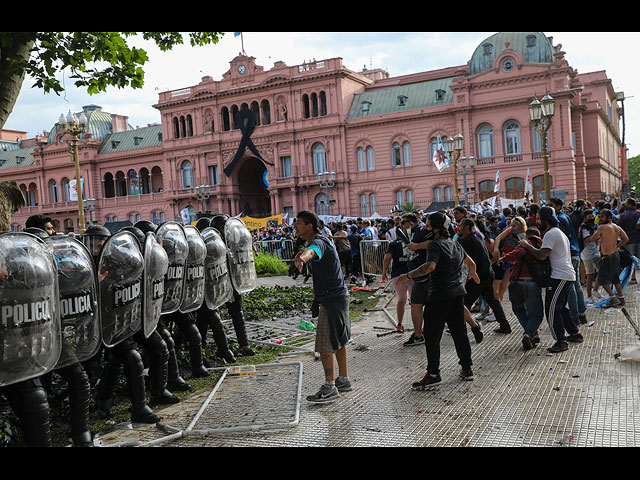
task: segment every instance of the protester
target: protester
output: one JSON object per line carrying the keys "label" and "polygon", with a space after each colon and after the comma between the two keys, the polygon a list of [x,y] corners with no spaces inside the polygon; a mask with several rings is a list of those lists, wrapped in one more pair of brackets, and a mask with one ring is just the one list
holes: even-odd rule
{"label": "protester", "polygon": [[581,249],[581,259],[585,269],[586,281],[585,279],[587,297],[584,302],[593,303],[596,301],[595,295],[599,298],[598,290],[599,284],[596,276],[597,272],[597,265],[600,259],[599,241],[589,242],[586,240],[594,234],[598,227],[595,223],[595,216],[593,210],[587,208],[583,213],[583,221],[579,228],[578,235],[578,239]]}
{"label": "protester", "polygon": [[[347,344],[350,338],[349,305],[350,301],[349,292],[344,280],[336,248],[332,241],[320,233],[319,220],[315,213],[304,209],[298,213],[294,227],[297,234],[307,241],[308,248],[295,256],[295,264],[301,272],[307,262],[312,266],[314,297],[314,313],[317,313],[317,322],[315,351],[319,353],[324,370],[325,382],[317,393],[307,397],[308,402],[321,403],[335,400],[340,397],[339,392],[349,391],[352,387],[347,372]],[[338,365],[338,377],[334,377],[334,356]]]}
{"label": "protester", "polygon": [[[624,230],[629,240],[623,247],[630,255],[640,258],[640,230],[637,229],[636,226],[640,220],[640,210],[638,210],[636,200],[632,198],[627,198],[624,204],[625,208],[624,212],[620,214],[616,223]],[[632,277],[630,283],[635,285],[637,282],[635,269],[633,269]]]}
{"label": "protester", "polygon": [[538,259],[542,260],[549,258],[551,266],[551,274],[545,297],[545,312],[550,330],[555,341],[554,345],[546,349],[553,354],[568,350],[568,341],[582,342],[583,338],[579,331],[578,327],[567,306],[569,292],[576,279],[576,274],[572,264],[569,240],[565,234],[558,228],[558,221],[553,208],[545,206],[538,211],[537,222],[544,234],[541,248],[536,248],[524,238],[519,244],[524,247]]}
{"label": "protester", "polygon": [[[512,264],[512,272],[508,290],[513,312],[524,330],[522,341],[524,350],[531,350],[540,340],[538,331],[544,316],[544,306],[542,298],[542,289],[533,278],[528,266],[533,260],[532,254],[519,244],[515,249],[501,258],[499,262]],[[540,248],[542,243],[539,232],[534,226],[526,230],[526,241],[536,248]]]}
{"label": "protester", "polygon": [[[602,209],[599,213],[599,224],[598,228],[594,234],[585,241],[592,242],[600,241],[601,260],[598,267],[598,281],[609,296],[609,306],[615,307],[625,305],[625,303],[619,276],[620,274],[620,257],[619,248],[628,242],[628,236],[621,227],[613,223],[613,213],[608,209]],[[616,288],[616,293],[612,290],[612,285]]]}
{"label": "protester", "polygon": [[408,272],[408,260],[401,241],[397,240],[390,242],[384,256],[382,270],[382,282],[388,282],[389,264],[392,264],[391,273],[391,278],[392,284],[397,295],[396,314],[397,321],[396,330],[399,333],[404,333],[404,328],[402,324],[404,316],[406,304],[413,286],[414,280],[409,280],[398,285],[397,280],[400,275]]}
{"label": "protester", "polygon": [[355,280],[355,277],[358,277],[361,273],[361,263],[360,244],[362,237],[358,233],[358,229],[356,225],[351,225],[350,232],[347,237],[349,241],[350,245],[351,259],[351,266],[352,284]]}
{"label": "protester", "polygon": [[464,304],[467,309],[471,308],[480,295],[487,303],[494,313],[500,326],[494,332],[508,334],[512,331],[501,304],[495,296],[493,285],[494,275],[491,265],[491,258],[484,242],[476,233],[476,227],[472,219],[462,219],[459,225],[458,234],[458,241],[461,245],[468,256],[475,262],[477,275],[481,282],[472,282],[470,279],[465,285],[466,294],[464,298]]}
{"label": "protester", "polygon": [[461,367],[460,376],[465,380],[473,380],[471,350],[464,320],[464,278],[462,274],[462,265],[466,264],[469,269],[469,277],[480,284],[474,261],[466,254],[460,244],[450,237],[448,217],[439,211],[428,216],[426,228],[433,233],[434,237],[427,247],[426,260],[423,264],[398,278],[399,283],[418,277],[430,275],[428,294],[424,312],[425,341],[427,356],[427,372],[422,379],[412,384],[413,389],[421,389],[441,382],[440,369],[440,342],[446,323],[452,336]]}
{"label": "protester", "polygon": [[342,271],[345,276],[351,271],[351,248],[347,233],[344,231],[342,222],[335,222],[336,230],[335,234],[330,237],[335,243],[338,253]]}

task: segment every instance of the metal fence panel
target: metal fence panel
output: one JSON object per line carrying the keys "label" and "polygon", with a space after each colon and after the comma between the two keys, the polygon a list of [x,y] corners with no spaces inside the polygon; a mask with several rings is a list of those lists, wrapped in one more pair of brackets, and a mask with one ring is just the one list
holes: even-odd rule
{"label": "metal fence panel", "polygon": [[389,240],[362,240],[360,243],[361,265],[363,275],[370,275],[382,277],[383,260],[389,244]]}
{"label": "metal fence panel", "polygon": [[285,261],[293,261],[295,257],[296,252],[294,252],[294,242],[290,239],[286,239],[282,240],[266,240],[254,242],[259,252],[268,253],[277,257]]}

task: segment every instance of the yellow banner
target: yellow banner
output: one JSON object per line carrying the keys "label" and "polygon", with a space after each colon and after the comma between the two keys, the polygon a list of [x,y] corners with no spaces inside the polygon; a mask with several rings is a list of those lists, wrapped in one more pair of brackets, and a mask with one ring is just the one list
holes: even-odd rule
{"label": "yellow banner", "polygon": [[263,218],[255,218],[247,216],[239,218],[245,223],[246,227],[250,230],[254,230],[258,229],[262,227],[268,227],[270,223],[277,225],[282,225],[282,214],[272,216]]}

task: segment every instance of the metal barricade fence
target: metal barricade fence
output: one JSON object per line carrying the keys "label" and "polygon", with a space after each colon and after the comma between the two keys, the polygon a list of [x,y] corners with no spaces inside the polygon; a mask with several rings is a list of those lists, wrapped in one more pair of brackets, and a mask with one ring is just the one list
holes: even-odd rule
{"label": "metal barricade fence", "polygon": [[389,244],[389,240],[362,240],[360,244],[361,266],[363,275],[373,275],[378,277],[382,277],[383,260]]}
{"label": "metal barricade fence", "polygon": [[292,239],[284,239],[282,240],[268,240],[258,241],[254,243],[256,245],[259,252],[268,253],[277,257],[285,261],[293,261],[295,257],[294,246]]}

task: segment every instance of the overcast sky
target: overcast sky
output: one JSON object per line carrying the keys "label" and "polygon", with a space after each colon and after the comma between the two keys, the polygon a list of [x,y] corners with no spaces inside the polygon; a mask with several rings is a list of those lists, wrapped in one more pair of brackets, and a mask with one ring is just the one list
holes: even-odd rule
{"label": "overcast sky", "polygon": [[[64,95],[46,94],[32,87],[32,79],[26,79],[16,105],[4,128],[28,132],[29,137],[52,129],[61,113],[79,112],[85,104],[102,105],[103,111],[128,116],[130,124],[134,127],[160,122],[160,113],[151,106],[157,102],[159,92],[192,86],[200,82],[203,76],[207,75],[218,81],[229,67],[229,63],[242,49],[241,38],[228,31],[218,44],[195,48],[185,45],[168,52],[164,52],[137,37],[131,42],[136,46],[146,48],[150,59],[143,67],[145,71],[145,86],[141,89],[121,89],[110,87],[108,92],[92,96],[74,86],[68,77],[59,76],[66,88]],[[243,32],[245,54],[256,57],[256,63],[268,71],[276,61],[283,61],[290,66],[314,59],[318,60],[341,57],[345,67],[359,72],[365,65],[369,68],[385,68],[392,77],[467,64],[478,44],[495,32],[441,32],[366,33],[312,32],[298,33],[276,32]],[[640,62],[629,61],[629,49],[640,46],[640,32],[543,32],[548,36],[552,36],[554,45],[560,43],[570,65],[581,73],[604,70],[612,81],[614,90],[625,93],[626,142],[629,147],[629,157],[640,153],[640,96],[635,91],[640,75]]]}

